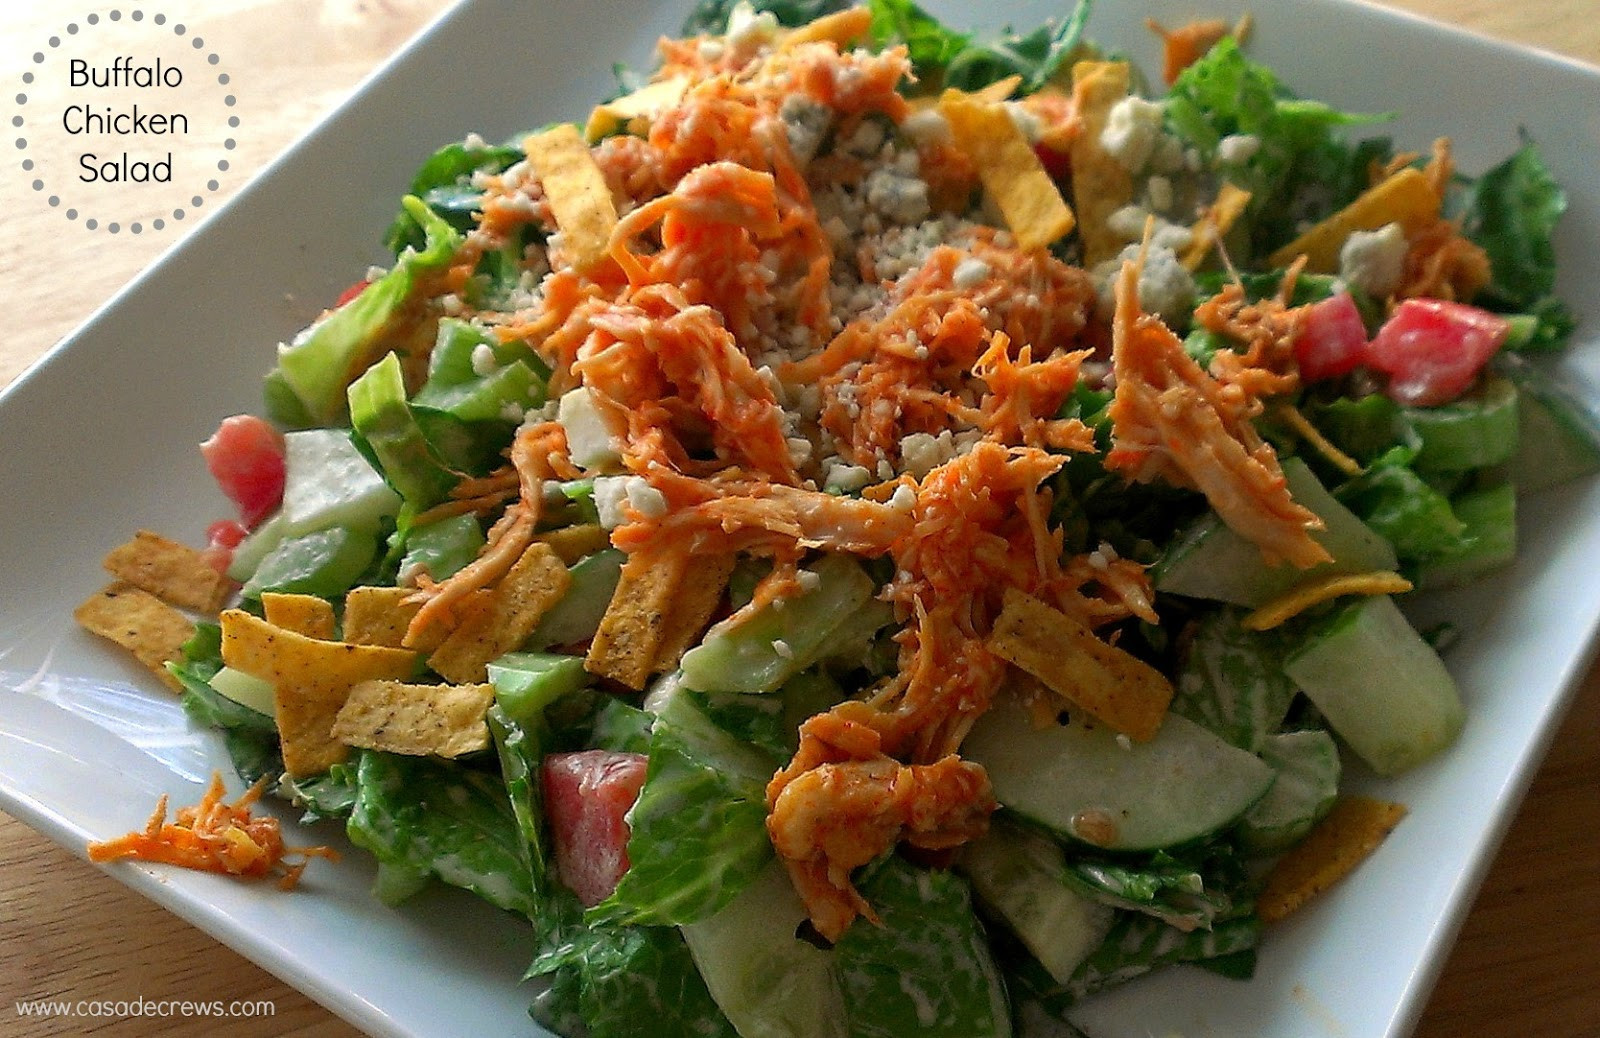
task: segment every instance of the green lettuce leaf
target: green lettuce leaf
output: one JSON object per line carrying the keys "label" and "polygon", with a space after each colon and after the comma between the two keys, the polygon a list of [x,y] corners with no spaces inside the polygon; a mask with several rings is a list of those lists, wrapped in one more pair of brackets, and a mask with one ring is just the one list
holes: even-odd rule
{"label": "green lettuce leaf", "polygon": [[950,29],[911,0],[870,0],[873,39],[879,46],[905,44],[921,93],[940,86],[972,91],[1013,74],[1021,78],[1020,94],[1034,93],[1052,79],[1079,47],[1092,5],[1090,0],[1079,0],[1070,14],[1058,23],[1053,18],[1028,33],[1021,33],[1008,26],[988,35],[977,36]]}
{"label": "green lettuce leaf", "polygon": [[[472,174],[480,170],[498,174],[524,157],[521,149],[510,145],[482,145],[453,142],[437,150],[426,160],[413,178],[409,193],[417,197],[437,215],[462,232],[472,227],[472,214],[481,207],[482,191],[471,186]],[[385,246],[398,257],[406,248],[421,250],[425,248],[426,232],[423,223],[410,209],[403,207],[386,233]]]}
{"label": "green lettuce leaf", "polygon": [[346,830],[352,842],[374,854],[380,866],[378,897],[390,905],[419,890],[430,877],[471,891],[500,908],[531,915],[534,906],[532,878],[524,848],[524,840],[503,781],[498,776],[432,760],[365,751],[357,764],[357,792]]}
{"label": "green lettuce leaf", "polygon": [[1230,744],[1256,753],[1267,737],[1280,728],[1299,689],[1282,671],[1286,647],[1278,631],[1254,632],[1241,626],[1242,610],[1223,608],[1206,612],[1195,625],[1175,687],[1171,711],[1201,725]]}
{"label": "green lettuce leaf", "polygon": [[1012,1032],[1005,987],[974,909],[967,881],[951,871],[920,868],[893,854],[871,867],[858,888],[882,919],[881,927],[858,919],[836,943],[834,966],[852,1038],[897,1038],[908,1035],[956,1038],[1009,1038]]}
{"label": "green lettuce leaf", "polygon": [[1425,481],[1410,466],[1413,450],[1397,447],[1379,457],[1364,471],[1336,491],[1335,496],[1377,533],[1391,543],[1402,562],[1416,563],[1442,553],[1457,553],[1468,543],[1466,526],[1454,513],[1447,495]]}
{"label": "green lettuce leaf", "polygon": [[442,270],[453,257],[461,241],[460,233],[414,196],[407,196],[402,205],[421,225],[426,239],[423,248],[403,251],[391,271],[366,286],[357,296],[307,329],[293,344],[280,347],[278,365],[269,377],[269,400],[288,390],[303,410],[304,416],[321,425],[335,425],[345,417],[347,386],[390,346],[388,340],[426,275]]}
{"label": "green lettuce leaf", "polygon": [[1244,133],[1260,140],[1260,146],[1250,159],[1227,168],[1226,177],[1252,194],[1245,218],[1253,253],[1263,255],[1294,237],[1299,223],[1318,218],[1352,200],[1367,184],[1368,162],[1388,155],[1388,141],[1375,140],[1347,146],[1334,136],[1333,130],[1385,117],[1343,113],[1324,104],[1295,98],[1268,67],[1245,57],[1235,40],[1227,36],[1177,78],[1166,99],[1166,125],[1210,163],[1223,137]]}
{"label": "green lettuce leaf", "polygon": [[766,828],[765,786],[782,759],[734,737],[712,720],[686,689],[674,690],[657,717],[651,735],[646,781],[628,817],[631,828],[628,850],[630,866],[613,894],[586,914],[591,922],[664,925],[686,923],[706,918],[731,901],[771,859],[773,854]]}

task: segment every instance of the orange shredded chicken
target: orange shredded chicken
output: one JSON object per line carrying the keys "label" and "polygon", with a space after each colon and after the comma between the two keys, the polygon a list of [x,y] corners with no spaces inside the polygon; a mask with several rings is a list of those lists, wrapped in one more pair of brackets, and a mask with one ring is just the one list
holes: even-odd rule
{"label": "orange shredded chicken", "polygon": [[267,780],[264,776],[232,804],[225,803],[221,774],[215,773],[199,804],[179,809],[173,822],[167,822],[168,795],[163,794],[144,829],[110,840],[89,843],[87,852],[94,863],[128,859],[171,864],[195,870],[256,878],[278,876],[280,889],[293,890],[312,857],[338,862],[338,852],[326,846],[292,847],[285,845],[277,818],[254,815],[251,809],[265,791]]}

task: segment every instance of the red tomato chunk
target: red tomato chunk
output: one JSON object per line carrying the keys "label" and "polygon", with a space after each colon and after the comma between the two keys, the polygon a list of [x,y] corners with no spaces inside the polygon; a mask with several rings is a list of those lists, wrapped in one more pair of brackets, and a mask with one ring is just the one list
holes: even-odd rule
{"label": "red tomato chunk", "polygon": [[1430,299],[1414,299],[1402,301],[1366,348],[1365,364],[1390,376],[1387,394],[1399,403],[1415,406],[1433,406],[1451,401],[1468,389],[1485,364],[1504,343],[1510,324],[1499,316],[1469,305]]}
{"label": "red tomato chunk", "polygon": [[1367,345],[1367,333],[1360,313],[1349,293],[1341,292],[1306,307],[1304,324],[1293,343],[1293,350],[1302,379],[1311,382],[1347,374],[1361,364]]}
{"label": "red tomato chunk", "polygon": [[630,832],[625,816],[637,798],[645,778],[647,758],[643,755],[603,750],[550,754],[543,762],[541,778],[545,810],[550,827],[558,876],[579,898],[586,907],[597,904],[612,893],[629,865],[626,847]]}
{"label": "red tomato chunk", "polygon": [[285,485],[285,449],[282,435],[266,420],[250,415],[236,415],[223,420],[216,432],[200,446],[209,470],[226,496],[238,506],[240,523],[250,530],[280,505]]}

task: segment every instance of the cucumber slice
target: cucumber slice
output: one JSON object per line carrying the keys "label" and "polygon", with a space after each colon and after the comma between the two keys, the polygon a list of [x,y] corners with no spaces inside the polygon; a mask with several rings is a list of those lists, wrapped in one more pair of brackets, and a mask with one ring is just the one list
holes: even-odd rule
{"label": "cucumber slice", "polygon": [[282,540],[261,562],[242,589],[245,598],[256,598],[266,591],[306,594],[332,599],[345,593],[369,567],[377,556],[378,548],[376,539],[371,533],[342,527],[336,527]]}
{"label": "cucumber slice", "polygon": [[1119,740],[1111,730],[1075,716],[1067,723],[1036,730],[1021,705],[1010,699],[999,702],[979,720],[964,744],[964,756],[985,766],[999,804],[1063,836],[1113,850],[1149,850],[1185,844],[1228,827],[1266,793],[1273,780],[1273,770],[1253,754],[1237,748],[1180,716],[1168,715],[1154,739],[1139,744]]}
{"label": "cucumber slice", "polygon": [[959,863],[981,901],[1006,922],[1050,974],[1060,983],[1067,984],[1080,964],[1101,945],[1114,920],[1115,910],[1077,891],[1063,880],[1065,854],[1056,842],[1021,827],[997,820],[985,836],[964,846]]}
{"label": "cucumber slice", "polygon": [[1418,564],[1415,583],[1418,588],[1431,589],[1465,583],[1493,570],[1509,564],[1514,560],[1517,546],[1516,523],[1516,487],[1508,483],[1499,486],[1465,492],[1451,502],[1455,516],[1465,525],[1467,541],[1459,550],[1438,554]]}
{"label": "cucumber slice", "polygon": [[285,537],[288,524],[286,516],[280,508],[252,531],[235,549],[228,570],[228,578],[242,583],[250,579],[265,557],[272,552]]}
{"label": "cucumber slice", "polygon": [[731,629],[722,624],[712,627],[700,645],[686,653],[682,661],[683,680],[688,687],[705,692],[770,692],[823,656],[834,643],[846,620],[869,602],[876,588],[873,580],[857,562],[845,555],[828,555],[808,569],[818,578],[814,588],[796,597],[768,607]]}
{"label": "cucumber slice", "polygon": [[563,597],[543,616],[527,644],[530,648],[539,649],[576,643],[594,635],[617,587],[625,555],[616,549],[606,549],[581,559],[570,567],[571,584]]}
{"label": "cucumber slice", "polygon": [[592,679],[583,666],[583,657],[536,652],[506,653],[487,666],[489,682],[493,684],[497,702],[511,720],[525,726],[532,724],[549,704],[588,685]]}
{"label": "cucumber slice", "polygon": [[832,968],[833,955],[795,936],[808,917],[785,869],[775,861],[720,911],[705,920],[680,927],[695,962],[714,1000],[742,1038],[845,1038],[843,1003]]}
{"label": "cucumber slice", "polygon": [[286,519],[285,536],[295,536],[339,526],[376,532],[383,519],[397,515],[402,500],[355,446],[347,429],[312,429],[285,434],[286,480],[282,509]]}
{"label": "cucumber slice", "polygon": [[1519,448],[1509,467],[1520,492],[1527,493],[1600,472],[1600,414],[1575,391],[1556,377],[1522,357],[1504,353],[1496,358],[1496,367],[1517,386],[1519,394]]}
{"label": "cucumber slice", "polygon": [[1223,524],[1215,513],[1205,514],[1180,535],[1153,569],[1154,584],[1159,591],[1253,607],[1266,603],[1303,580],[1330,574],[1394,569],[1398,564],[1392,546],[1328,493],[1302,460],[1290,457],[1282,465],[1293,499],[1321,517],[1326,527],[1312,535],[1333,557],[1333,562],[1302,570],[1288,564],[1268,566],[1259,548]]}
{"label": "cucumber slice", "polygon": [[234,702],[271,718],[275,716],[275,698],[273,683],[224,665],[207,681],[213,690]]}
{"label": "cucumber slice", "polygon": [[1318,728],[1277,733],[1267,738],[1259,750],[1263,759],[1276,770],[1276,777],[1267,794],[1242,817],[1238,831],[1243,848],[1252,854],[1267,855],[1284,851],[1304,837],[1332,806],[1337,795],[1341,766],[1336,744],[1328,733]]}
{"label": "cucumber slice", "polygon": [[1360,758],[1381,775],[1394,775],[1427,760],[1454,741],[1466,718],[1456,684],[1433,649],[1418,635],[1389,596],[1375,596],[1343,607],[1327,625],[1312,632],[1303,645],[1289,654],[1284,669],[1325,717],[1331,727]]}
{"label": "cucumber slice", "polygon": [[1420,447],[1412,463],[1416,469],[1434,472],[1459,472],[1501,463],[1516,453],[1519,439],[1518,394],[1515,386],[1506,378],[1490,376],[1477,390],[1455,401],[1435,407],[1404,409],[1403,414],[1420,439]]}

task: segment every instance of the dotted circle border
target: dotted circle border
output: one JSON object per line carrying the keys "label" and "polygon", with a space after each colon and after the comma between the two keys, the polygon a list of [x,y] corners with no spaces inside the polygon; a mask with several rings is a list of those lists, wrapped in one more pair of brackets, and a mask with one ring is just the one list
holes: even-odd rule
{"label": "dotted circle border", "polygon": [[[26,129],[27,119],[23,111],[29,100],[27,89],[36,79],[30,69],[21,74],[22,88],[14,97],[17,110],[11,121],[13,128]],[[66,207],[62,213],[69,222],[77,222],[82,215],[82,227],[92,232],[103,227],[99,219],[82,213],[75,207]],[[171,221],[182,222],[190,210],[202,208],[206,200],[202,194],[191,196],[189,209],[180,206],[171,210]],[[121,220],[103,224],[106,233],[117,235],[125,228]],[[134,236],[143,233],[145,225],[140,221],[127,222],[125,229]],[[99,12],[92,12],[80,19],[85,25],[94,26],[100,23],[102,16]],[[130,22],[142,22],[146,16],[144,9],[134,8],[127,12]],[[47,206],[62,210],[63,202],[59,195],[52,193],[46,197]],[[157,217],[149,221],[149,229],[156,231],[164,230],[167,221],[165,217]],[[43,194],[48,188],[42,178],[34,177],[29,186],[36,192]],[[109,22],[121,22],[123,9],[115,8],[103,15]],[[187,28],[181,21],[171,24],[171,30],[178,38],[187,35]],[[162,12],[151,15],[152,24],[165,27],[169,19]],[[19,165],[25,174],[33,172],[35,164],[31,158],[24,157]],[[82,30],[78,21],[66,24],[65,33],[74,37]],[[216,52],[207,52],[206,63],[213,67],[220,66],[221,58]],[[205,191],[215,194],[220,188],[220,182],[213,177],[206,182]],[[17,152],[26,152],[27,136],[19,135],[14,141]],[[46,43],[51,50],[59,48],[63,41],[60,35],[52,35]],[[217,85],[228,86],[232,79],[225,71],[216,74]],[[32,64],[42,65],[46,58],[45,50],[32,53]],[[224,150],[233,151],[237,144],[236,139],[230,135],[223,140]],[[205,49],[203,37],[191,37],[191,46],[197,51]],[[215,164],[218,173],[230,170],[230,160],[222,159]],[[224,105],[232,109],[237,103],[236,95],[230,93],[224,97]],[[228,117],[229,129],[238,129],[241,118],[235,114]]]}

